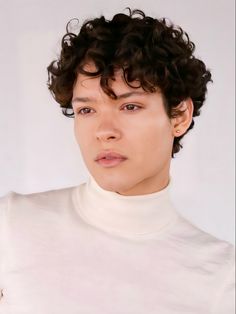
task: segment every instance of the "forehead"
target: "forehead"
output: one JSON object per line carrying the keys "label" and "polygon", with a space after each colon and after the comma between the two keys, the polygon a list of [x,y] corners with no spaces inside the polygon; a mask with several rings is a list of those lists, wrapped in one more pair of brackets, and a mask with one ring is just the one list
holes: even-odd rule
{"label": "forehead", "polygon": [[[79,73],[77,76],[75,84],[73,89],[73,93],[74,95],[80,93],[93,92],[93,94],[96,92],[104,93],[104,92],[101,86],[101,76],[93,77],[88,76],[84,74]],[[127,84],[124,78],[122,70],[118,70],[114,73],[114,77],[109,79],[109,85],[117,95],[129,92],[135,92],[133,91],[142,92],[143,94],[144,91],[142,87],[140,87],[140,82],[138,81],[133,81],[130,86]],[[91,68],[86,68],[86,71],[90,71],[91,72],[95,70],[95,68],[89,67]]]}

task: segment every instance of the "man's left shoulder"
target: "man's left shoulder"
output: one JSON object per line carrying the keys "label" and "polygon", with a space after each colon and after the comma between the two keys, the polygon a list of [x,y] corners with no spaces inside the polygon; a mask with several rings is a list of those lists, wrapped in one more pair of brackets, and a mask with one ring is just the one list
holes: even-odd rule
{"label": "man's left shoulder", "polygon": [[181,216],[180,221],[179,228],[176,235],[178,236],[180,242],[186,249],[187,247],[189,251],[194,257],[194,255],[198,258],[209,260],[209,262],[223,264],[231,264],[235,259],[235,246],[231,243],[223,239],[221,239],[206,231],[205,231],[187,219]]}

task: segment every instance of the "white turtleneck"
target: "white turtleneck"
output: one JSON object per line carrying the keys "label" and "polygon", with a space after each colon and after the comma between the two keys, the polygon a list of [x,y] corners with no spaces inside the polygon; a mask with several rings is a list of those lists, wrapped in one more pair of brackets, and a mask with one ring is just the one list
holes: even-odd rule
{"label": "white turtleneck", "polygon": [[164,189],[156,193],[134,196],[124,196],[101,188],[91,176],[87,182],[75,187],[25,195],[12,192],[0,199],[0,288],[4,296],[0,299],[0,314],[186,314],[234,314],[234,247],[228,242],[218,239],[194,226],[177,212],[170,198],[171,183]]}
{"label": "white turtleneck", "polygon": [[171,225],[177,220],[177,214],[173,205],[170,199],[169,192],[172,182],[171,178],[168,186],[164,189],[156,193],[133,196],[124,196],[115,192],[107,191],[101,188],[91,176],[88,183],[88,184],[80,187],[77,191],[77,197],[75,197],[75,201],[80,214],[83,219],[90,224],[109,233],[123,237],[128,237],[140,239],[154,236],[163,233]]}

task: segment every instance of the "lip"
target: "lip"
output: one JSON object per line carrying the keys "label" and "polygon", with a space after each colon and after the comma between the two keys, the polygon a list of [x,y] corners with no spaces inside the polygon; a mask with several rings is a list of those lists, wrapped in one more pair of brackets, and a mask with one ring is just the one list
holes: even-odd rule
{"label": "lip", "polygon": [[112,159],[100,159],[96,161],[98,164],[106,168],[113,167],[114,167],[120,164],[126,160],[127,159],[121,158],[114,158]]}
{"label": "lip", "polygon": [[106,168],[111,167],[112,167],[116,166],[120,164],[127,159],[127,157],[116,152],[112,151],[104,151],[100,153],[99,153],[96,158],[95,161],[100,165]]}
{"label": "lip", "polygon": [[[118,159],[123,160],[127,159],[127,157],[120,154],[116,152],[112,151],[104,151],[100,153],[99,153],[96,158],[95,161],[97,161],[104,160],[108,162],[110,160]],[[107,159],[107,160],[105,159],[106,157]]]}

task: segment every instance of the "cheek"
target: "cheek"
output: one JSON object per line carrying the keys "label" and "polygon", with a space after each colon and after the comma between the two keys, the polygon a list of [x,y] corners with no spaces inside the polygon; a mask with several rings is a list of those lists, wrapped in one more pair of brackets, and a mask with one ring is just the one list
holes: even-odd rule
{"label": "cheek", "polygon": [[88,150],[91,145],[89,143],[89,130],[88,130],[82,126],[79,126],[76,121],[74,125],[74,132],[76,140],[79,146],[82,153],[88,151]]}
{"label": "cheek", "polygon": [[164,154],[169,154],[172,147],[173,139],[171,133],[171,128],[168,120],[164,119],[157,119],[151,121],[146,125],[142,125],[140,135],[136,138],[136,142],[139,147],[139,149],[146,158],[148,154],[148,158],[160,158]]}

